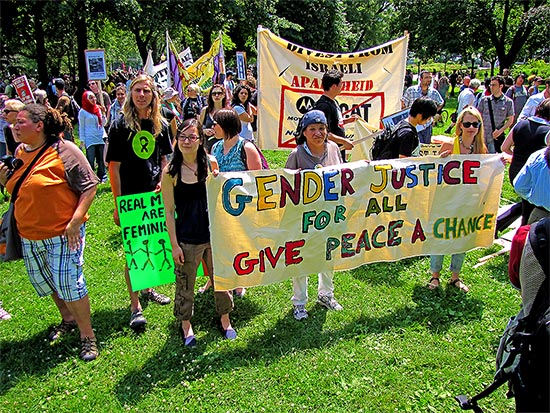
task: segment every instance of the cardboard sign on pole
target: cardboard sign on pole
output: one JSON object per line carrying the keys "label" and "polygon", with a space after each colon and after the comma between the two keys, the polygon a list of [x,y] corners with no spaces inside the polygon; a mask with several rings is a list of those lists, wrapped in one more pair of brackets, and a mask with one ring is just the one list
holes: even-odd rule
{"label": "cardboard sign on pole", "polygon": [[105,51],[102,49],[89,49],[84,51],[85,57],[88,80],[105,80],[108,78],[107,74],[105,56]]}
{"label": "cardboard sign on pole", "polygon": [[30,88],[26,75],[22,76],[14,79],[12,83],[15,88],[18,95],[22,102],[26,104],[35,103],[34,96]]}

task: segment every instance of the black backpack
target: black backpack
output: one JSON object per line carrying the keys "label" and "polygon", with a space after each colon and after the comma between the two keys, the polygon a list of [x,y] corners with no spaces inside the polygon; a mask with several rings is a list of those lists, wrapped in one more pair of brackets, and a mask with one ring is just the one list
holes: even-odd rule
{"label": "black backpack", "polygon": [[71,122],[73,126],[77,124],[78,122],[78,115],[81,108],[72,96],[69,96],[70,102],[70,103],[67,109],[67,115],[71,120]]}
{"label": "black backpack", "polygon": [[[549,278],[550,266],[549,253],[550,218],[545,218],[532,225],[522,255],[522,260],[528,260],[526,265],[522,264],[534,284],[536,280],[542,281],[531,303],[523,303],[523,307],[518,314],[510,319],[499,344],[496,357],[496,370],[493,382],[481,392],[472,398],[461,395],[455,397],[463,410],[472,410],[477,413],[483,412],[476,402],[489,395],[502,385],[508,381],[509,390],[506,397],[515,397],[516,411],[521,412],[550,412],[550,385],[549,381],[550,361],[550,321]],[[522,285],[522,289],[533,288],[533,285]],[[537,261],[539,265],[530,265]],[[529,304],[533,305],[526,310]]]}
{"label": "black backpack", "polygon": [[403,120],[393,127],[385,127],[381,133],[375,136],[371,152],[371,160],[395,159],[399,158],[399,144],[398,131],[404,128],[416,131],[416,130],[410,123],[405,120]]}

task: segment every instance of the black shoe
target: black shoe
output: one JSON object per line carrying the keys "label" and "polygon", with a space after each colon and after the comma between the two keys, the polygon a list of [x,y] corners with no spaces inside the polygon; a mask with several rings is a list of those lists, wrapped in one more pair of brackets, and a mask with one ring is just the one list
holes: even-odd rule
{"label": "black shoe", "polygon": [[132,312],[129,325],[135,331],[144,329],[147,323],[147,321],[143,314],[141,310],[134,310],[136,311]]}
{"label": "black shoe", "polygon": [[141,293],[141,297],[145,300],[146,300],[157,303],[161,305],[166,305],[170,303],[171,302],[170,298],[151,289],[151,291],[145,293]]}

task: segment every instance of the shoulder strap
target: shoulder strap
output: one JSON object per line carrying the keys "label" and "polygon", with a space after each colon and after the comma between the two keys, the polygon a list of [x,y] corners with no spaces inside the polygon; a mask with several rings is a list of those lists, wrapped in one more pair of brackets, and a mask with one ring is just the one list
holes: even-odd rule
{"label": "shoulder strap", "polygon": [[488,106],[490,117],[491,124],[492,128],[492,131],[495,131],[496,129],[495,123],[493,110],[491,100],[492,102],[491,96],[489,96],[487,100],[488,102]]}
{"label": "shoulder strap", "polygon": [[18,192],[22,184],[31,171],[33,167],[42,154],[47,150],[50,145],[46,142],[35,157],[33,159],[29,165],[19,178],[14,187],[11,197],[11,202],[15,204],[16,197],[17,199]]}
{"label": "shoulder strap", "polygon": [[548,251],[550,247],[550,243],[549,239],[550,235],[550,218],[541,219],[536,225],[531,225],[531,228],[529,232],[529,239],[535,256],[539,262],[547,278],[549,277],[550,268],[550,259],[548,255]]}

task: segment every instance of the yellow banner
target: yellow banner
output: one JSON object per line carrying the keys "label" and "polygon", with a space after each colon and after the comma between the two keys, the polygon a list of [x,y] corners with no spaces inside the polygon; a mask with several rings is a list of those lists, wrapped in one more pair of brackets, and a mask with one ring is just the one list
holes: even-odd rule
{"label": "yellow banner", "polygon": [[[351,53],[330,53],[311,50],[289,42],[275,35],[265,28],[258,28],[258,70],[259,74],[258,133],[260,147],[264,149],[293,148],[295,144],[293,133],[301,116],[310,109],[323,93],[321,81],[324,72],[329,69],[338,69],[344,73],[344,83],[342,92],[337,98],[345,119],[355,113],[372,125],[378,125],[382,117],[400,110],[400,99],[402,95],[405,70],[408,38],[403,37],[370,49]],[[354,127],[351,123],[346,125],[346,135],[353,139]]]}
{"label": "yellow banner", "polygon": [[206,89],[212,86],[212,78],[215,72],[216,66],[221,63],[214,60],[220,59],[219,53],[220,55],[221,35],[213,43],[209,51],[203,55],[187,68],[187,72],[192,79],[199,79],[193,81],[203,89]]}
{"label": "yellow banner", "polygon": [[208,203],[216,289],[222,290],[268,284],[281,281],[294,276],[326,271],[353,269],[366,263],[381,261],[394,261],[408,257],[433,254],[447,254],[467,251],[476,247],[486,247],[492,245],[503,177],[504,167],[498,155],[456,155],[445,158],[433,157],[371,162],[360,161],[336,166],[304,171],[274,170],[223,173],[207,182]]}

